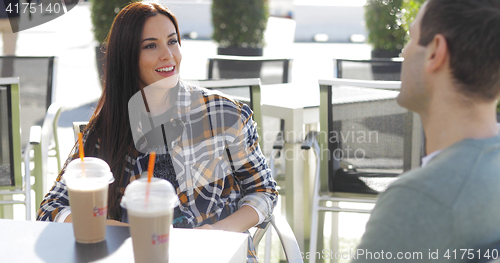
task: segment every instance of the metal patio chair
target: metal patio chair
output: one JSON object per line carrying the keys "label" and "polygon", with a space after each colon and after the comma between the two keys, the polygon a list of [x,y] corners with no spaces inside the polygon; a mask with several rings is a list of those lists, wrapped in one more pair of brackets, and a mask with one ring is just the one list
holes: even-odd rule
{"label": "metal patio chair", "polygon": [[[419,166],[422,149],[421,121],[417,115],[399,106],[395,100],[401,82],[389,81],[369,81],[334,79],[319,81],[321,97],[320,106],[320,132],[309,132],[301,148],[307,150],[313,147],[317,160],[317,164],[313,194],[310,248],[311,253],[316,252],[317,243],[323,240],[317,235],[322,232],[322,226],[323,222],[320,218],[320,212],[347,212],[370,213],[372,209],[356,209],[339,207],[339,202],[369,203],[375,203],[378,194],[382,192],[403,172]],[[327,201],[331,201],[333,205],[326,205]],[[315,263],[314,257],[309,261]]]}

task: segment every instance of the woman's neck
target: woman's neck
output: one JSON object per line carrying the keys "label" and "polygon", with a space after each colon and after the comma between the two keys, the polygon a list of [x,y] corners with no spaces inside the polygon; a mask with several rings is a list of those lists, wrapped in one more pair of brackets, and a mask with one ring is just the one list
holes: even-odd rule
{"label": "woman's neck", "polygon": [[149,86],[143,89],[146,100],[147,105],[149,109],[149,113],[153,116],[157,116],[167,111],[172,106],[171,99],[173,88],[168,89],[158,88]]}

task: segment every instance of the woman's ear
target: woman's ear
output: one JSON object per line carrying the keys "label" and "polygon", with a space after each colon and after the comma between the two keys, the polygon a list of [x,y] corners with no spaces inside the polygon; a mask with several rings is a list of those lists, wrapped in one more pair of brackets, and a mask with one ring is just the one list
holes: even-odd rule
{"label": "woman's ear", "polygon": [[426,50],[427,48],[426,57],[426,65],[425,69],[427,73],[431,73],[439,71],[449,64],[449,51],[448,47],[447,42],[444,36],[440,34],[436,34],[431,42],[427,45]]}

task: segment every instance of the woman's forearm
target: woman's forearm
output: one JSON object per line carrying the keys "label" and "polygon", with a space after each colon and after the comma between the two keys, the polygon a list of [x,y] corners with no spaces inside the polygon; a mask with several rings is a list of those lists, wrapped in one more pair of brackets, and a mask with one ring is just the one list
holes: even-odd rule
{"label": "woman's forearm", "polygon": [[244,232],[254,226],[259,222],[259,218],[257,213],[254,208],[250,206],[244,205],[234,213],[226,218],[211,225],[204,225],[198,228],[203,229],[214,229],[227,231],[240,232]]}

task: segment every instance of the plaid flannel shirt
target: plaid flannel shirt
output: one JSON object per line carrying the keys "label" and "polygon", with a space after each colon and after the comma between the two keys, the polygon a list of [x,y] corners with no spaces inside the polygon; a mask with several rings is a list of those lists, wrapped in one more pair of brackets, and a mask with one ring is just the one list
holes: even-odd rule
{"label": "plaid flannel shirt", "polygon": [[[251,117],[253,113],[248,106],[229,99],[215,92],[187,85],[180,82],[176,104],[177,114],[163,125],[148,128],[144,120],[134,121],[134,114],[141,114],[140,111],[129,111],[131,118],[131,128],[142,130],[144,136],[135,141],[136,148],[141,153],[136,157],[125,155],[127,162],[125,174],[130,180],[123,180],[127,183],[139,178],[143,171],[147,171],[148,152],[153,149],[159,154],[166,153],[165,146],[171,156],[177,177],[176,189],[180,202],[179,206],[191,227],[196,227],[207,223],[212,224],[232,214],[244,204],[248,204],[259,210],[265,217],[265,222],[269,221],[277,200],[276,184],[272,177],[270,170],[258,144],[256,124]],[[57,215],[70,206],[66,187],[59,176],[51,190],[45,197],[38,212],[37,220],[54,221]],[[158,141],[147,137],[155,131],[162,128],[164,145],[158,145]],[[120,192],[124,192],[125,184]]]}

